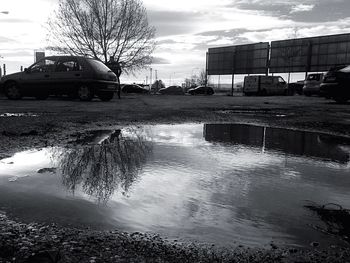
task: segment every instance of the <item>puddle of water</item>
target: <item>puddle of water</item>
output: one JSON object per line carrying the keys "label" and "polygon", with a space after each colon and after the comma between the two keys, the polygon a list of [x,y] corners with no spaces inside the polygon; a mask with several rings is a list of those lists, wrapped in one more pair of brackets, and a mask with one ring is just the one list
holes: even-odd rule
{"label": "puddle of water", "polygon": [[234,109],[230,110],[223,110],[217,111],[218,113],[223,114],[236,114],[255,115],[263,115],[261,116],[268,115],[273,116],[281,118],[287,117],[292,115],[293,114],[286,115],[288,114],[283,114],[277,111],[273,111],[269,109],[261,109],[257,110],[251,109],[253,110],[241,109]]}
{"label": "puddle of water", "polygon": [[157,232],[168,237],[227,245],[237,242],[249,246],[266,246],[272,241],[279,244],[307,246],[315,240],[323,245],[338,244],[337,238],[319,232],[310,226],[323,224],[316,215],[304,207],[308,200],[318,204],[335,203],[347,208],[350,203],[348,192],[350,185],[350,143],[345,139],[316,133],[245,125],[225,124],[187,124],[183,125],[162,125],[127,128],[114,132],[110,132],[108,136],[85,145],[67,148],[48,148],[38,151],[22,152],[0,162],[0,208],[25,220],[34,220],[59,223],[64,225],[87,226],[99,228],[117,228],[130,231]]}
{"label": "puddle of water", "polygon": [[92,131],[88,131],[85,133],[76,135],[77,137],[75,141],[72,143],[81,144],[99,144],[110,137],[112,137],[121,132],[120,131],[120,130],[115,131],[107,130],[90,130]]}
{"label": "puddle of water", "polygon": [[38,117],[38,115],[33,113],[2,113],[4,114],[0,114],[0,117]]}

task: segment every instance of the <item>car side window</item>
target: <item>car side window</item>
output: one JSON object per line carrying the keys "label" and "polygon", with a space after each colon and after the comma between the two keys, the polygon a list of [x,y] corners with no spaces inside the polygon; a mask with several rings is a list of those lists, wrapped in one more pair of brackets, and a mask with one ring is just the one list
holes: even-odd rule
{"label": "car side window", "polygon": [[56,72],[65,72],[78,71],[82,71],[82,66],[74,59],[68,59],[70,60],[60,61],[59,61],[56,67]]}
{"label": "car side window", "polygon": [[42,59],[36,63],[30,68],[30,72],[32,73],[49,72],[53,71],[53,70],[55,66],[56,61],[52,59]]}
{"label": "car side window", "polygon": [[285,82],[283,78],[279,77],[278,80],[279,83],[285,83]]}

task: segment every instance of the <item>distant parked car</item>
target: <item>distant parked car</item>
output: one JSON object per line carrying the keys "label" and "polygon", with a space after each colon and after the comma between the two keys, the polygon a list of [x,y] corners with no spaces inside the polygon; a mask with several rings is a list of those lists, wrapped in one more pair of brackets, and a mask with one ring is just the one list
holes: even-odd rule
{"label": "distant parked car", "polygon": [[7,75],[1,78],[1,84],[2,90],[9,99],[16,100],[20,99],[25,96],[32,97],[39,99],[45,99],[50,95],[67,95],[78,98],[83,101],[90,101],[96,94],[102,101],[108,101],[112,99],[118,87],[119,83],[115,74],[106,66],[101,61],[94,59],[85,57],[73,56],[50,56],[42,59],[27,68],[22,72]]}
{"label": "distant parked car", "polygon": [[344,103],[350,99],[350,66],[338,66],[330,69],[325,75],[321,84],[320,88],[320,92],[321,96],[332,99],[339,103]]}
{"label": "distant parked car", "polygon": [[208,86],[197,86],[199,87],[189,89],[188,92],[189,94],[193,95],[197,95],[201,94],[206,95],[213,95],[214,93],[214,89],[212,87]]}
{"label": "distant parked car", "polygon": [[290,95],[299,94],[297,95],[302,95],[303,93],[304,80],[299,80],[301,81],[293,82],[288,84],[288,94]]}
{"label": "distant parked car", "polygon": [[313,74],[309,74],[306,79],[305,82],[303,89],[303,93],[305,96],[318,95],[320,94],[320,86],[322,82],[324,74],[322,73],[315,73]]}
{"label": "distant parked car", "polygon": [[149,92],[149,90],[140,86],[136,84],[127,84],[123,86],[121,90],[122,90],[123,93],[137,93],[144,94]]}
{"label": "distant parked car", "polygon": [[180,86],[168,86],[170,87],[162,88],[158,91],[161,94],[178,95],[184,95],[184,92],[182,87]]}

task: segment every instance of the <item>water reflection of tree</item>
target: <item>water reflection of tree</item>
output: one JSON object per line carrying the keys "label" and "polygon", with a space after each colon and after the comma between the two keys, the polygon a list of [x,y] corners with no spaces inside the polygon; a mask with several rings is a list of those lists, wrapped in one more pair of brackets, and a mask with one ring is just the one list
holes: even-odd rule
{"label": "water reflection of tree", "polygon": [[147,158],[152,151],[151,143],[146,141],[136,130],[128,130],[128,133],[132,136],[123,138],[120,129],[99,144],[90,145],[69,149],[59,157],[59,163],[60,171],[62,175],[63,183],[68,189],[74,192],[77,186],[81,184],[84,193],[95,197],[102,202],[107,202],[112,194],[120,187],[123,194],[126,194],[131,186],[138,177],[140,171],[146,163]]}

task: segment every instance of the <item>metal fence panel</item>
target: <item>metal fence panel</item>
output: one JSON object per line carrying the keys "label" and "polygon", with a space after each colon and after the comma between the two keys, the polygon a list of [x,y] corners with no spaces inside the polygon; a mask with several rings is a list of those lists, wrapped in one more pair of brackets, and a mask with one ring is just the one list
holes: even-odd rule
{"label": "metal fence panel", "polygon": [[350,64],[350,34],[343,34],[339,35],[335,35],[287,40],[271,42],[270,73],[311,72],[326,71],[331,67],[339,65],[343,65]]}
{"label": "metal fence panel", "polygon": [[251,44],[234,46],[214,48],[210,48],[208,52],[208,63],[207,65],[208,75],[221,75],[244,74],[265,74],[267,71],[268,60],[269,54],[269,45],[268,41],[263,43]]}

